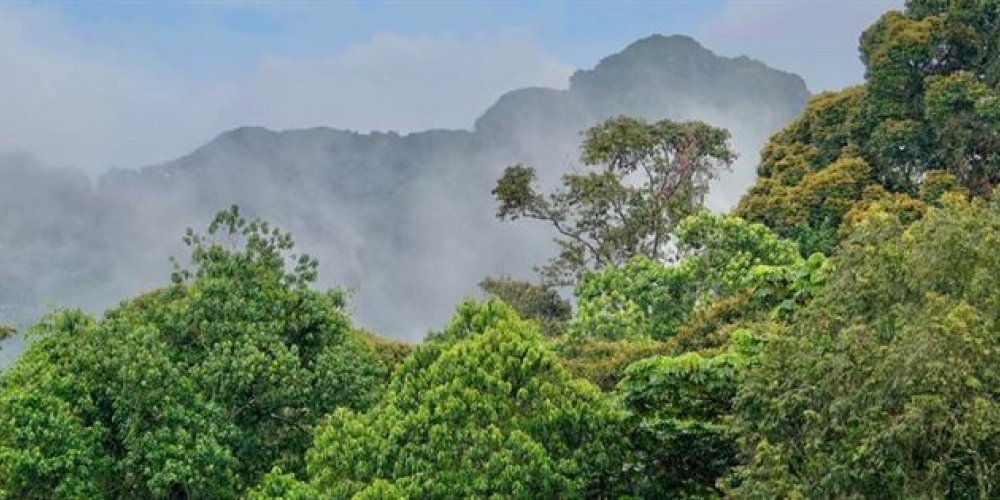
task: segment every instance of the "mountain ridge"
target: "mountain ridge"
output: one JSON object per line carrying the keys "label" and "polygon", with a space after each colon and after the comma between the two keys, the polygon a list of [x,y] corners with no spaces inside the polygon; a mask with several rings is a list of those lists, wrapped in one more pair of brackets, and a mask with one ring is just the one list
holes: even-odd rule
{"label": "mountain ridge", "polygon": [[[52,226],[14,241],[15,228],[24,228],[16,206],[6,206],[0,185],[0,248],[21,244],[0,263],[0,305],[53,303],[80,306],[96,312],[122,298],[168,282],[168,255],[185,255],[179,239],[186,227],[203,228],[216,210],[238,203],[248,215],[259,215],[294,233],[302,250],[320,257],[322,286],[344,285],[355,288],[353,301],[361,325],[393,336],[414,340],[449,317],[452,305],[476,290],[475,284],[487,275],[531,276],[531,268],[552,252],[551,235],[541,226],[504,224],[496,220],[490,189],[503,167],[517,162],[537,166],[542,182],[552,182],[578,160],[580,133],[604,118],[624,114],[649,119],[702,120],[730,129],[742,158],[733,171],[715,186],[709,200],[717,210],[732,204],[753,178],[756,152],[770,134],[800,112],[810,94],[801,78],[749,59],[720,57],[689,37],[655,35],[635,42],[590,68],[575,72],[567,89],[532,87],[507,91],[467,129],[435,129],[402,134],[390,131],[362,132],[326,127],[274,130],[262,127],[237,127],[172,160],[135,169],[113,169],[97,178],[95,188],[75,195],[86,201],[82,210],[53,200],[32,210],[51,212]],[[26,189],[43,189],[52,182],[41,177]],[[32,276],[44,272],[47,279],[35,284]],[[60,216],[72,221],[60,226]]]}
{"label": "mountain ridge", "polygon": [[[180,162],[220,143],[239,142],[258,146],[261,140],[273,141],[276,135],[289,134],[294,135],[320,133],[339,136],[395,138],[405,140],[432,134],[454,134],[482,132],[492,114],[524,98],[539,104],[539,98],[557,101],[565,98],[573,92],[587,92],[595,85],[594,80],[601,81],[603,76],[609,74],[621,75],[623,67],[628,68],[635,66],[648,67],[651,59],[660,59],[659,63],[665,65],[677,60],[678,56],[716,63],[717,65],[736,64],[741,68],[772,76],[773,82],[781,82],[784,89],[796,94],[803,101],[811,95],[803,78],[794,73],[773,68],[760,61],[743,55],[731,57],[717,55],[691,36],[680,34],[665,35],[654,34],[631,43],[619,52],[601,58],[593,68],[575,70],[569,79],[569,87],[565,89],[536,86],[522,87],[505,92],[476,118],[470,128],[436,128],[402,133],[391,130],[379,130],[362,132],[347,128],[320,126],[298,128],[276,129],[261,126],[247,125],[225,130],[193,151],[172,160],[128,170],[132,171],[158,168]],[[247,135],[252,135],[253,141],[248,141]]]}

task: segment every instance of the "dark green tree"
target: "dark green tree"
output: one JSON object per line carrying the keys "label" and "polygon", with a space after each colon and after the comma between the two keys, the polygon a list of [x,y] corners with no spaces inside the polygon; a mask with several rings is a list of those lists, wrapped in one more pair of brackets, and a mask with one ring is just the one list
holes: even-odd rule
{"label": "dark green tree", "polygon": [[868,95],[866,100],[865,127],[872,131],[867,149],[879,179],[892,189],[914,189],[923,171],[943,167],[955,174],[972,195],[989,195],[1000,174],[999,143],[992,132],[997,125],[999,76],[996,62],[1000,55],[1000,3],[994,0],[953,2],[919,0],[908,2],[904,12],[888,12],[861,36],[861,54],[867,68]]}
{"label": "dark green tree", "polygon": [[627,411],[624,427],[630,453],[626,462],[627,492],[640,498],[702,498],[720,496],[716,482],[739,462],[738,428],[733,421],[733,402],[747,367],[755,361],[760,342],[748,331],[735,332],[729,346],[722,352],[711,354],[687,353],[676,356],[659,356],[636,362],[627,369],[617,388]]}
{"label": "dark green tree", "polygon": [[245,220],[235,207],[218,215],[205,236],[189,232],[185,240],[191,247],[191,265],[176,267],[173,285],[122,303],[98,322],[75,311],[56,312],[34,329],[40,338],[0,382],[0,422],[11,422],[0,429],[0,498],[101,496],[109,498],[234,498],[275,466],[301,473],[304,454],[312,440],[312,429],[324,415],[342,406],[362,410],[377,400],[386,370],[366,345],[351,335],[340,292],[316,292],[307,287],[315,277],[316,261],[306,256],[293,256],[291,236],[259,220]]}
{"label": "dark green tree", "polygon": [[486,278],[478,284],[486,293],[503,301],[512,307],[520,317],[537,321],[547,336],[555,336],[561,333],[572,312],[569,302],[562,298],[556,290],[549,286],[507,278]]}

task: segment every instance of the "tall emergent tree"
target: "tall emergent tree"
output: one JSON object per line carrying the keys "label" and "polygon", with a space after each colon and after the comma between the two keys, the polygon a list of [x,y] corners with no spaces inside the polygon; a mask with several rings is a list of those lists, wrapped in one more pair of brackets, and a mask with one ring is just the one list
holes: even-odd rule
{"label": "tall emergent tree", "polygon": [[558,233],[559,254],[541,269],[545,283],[561,286],[575,283],[583,272],[611,265],[619,265],[640,254],[660,261],[669,255],[674,229],[681,219],[696,212],[702,207],[709,181],[731,165],[737,156],[728,146],[729,132],[700,122],[674,122],[667,120],[651,123],[628,117],[618,117],[606,121],[586,131],[581,161],[589,170],[563,175],[561,187],[550,194],[540,194],[535,184],[536,174],[533,168],[521,165],[508,167],[498,181],[493,193],[499,203],[498,218],[514,220],[522,217],[548,221]]}

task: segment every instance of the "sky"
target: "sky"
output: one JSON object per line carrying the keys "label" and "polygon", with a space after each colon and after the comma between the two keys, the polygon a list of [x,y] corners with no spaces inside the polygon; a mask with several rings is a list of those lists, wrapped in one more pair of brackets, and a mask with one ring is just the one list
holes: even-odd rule
{"label": "sky", "polygon": [[855,49],[860,32],[886,10],[900,8],[903,0],[720,0],[488,2],[428,1],[325,2],[321,1],[146,1],[8,2],[0,3],[0,150],[29,152],[48,165],[80,167],[91,173],[158,163],[180,157],[226,130],[247,124],[279,129],[325,126],[363,131],[388,130],[406,132],[435,128],[466,128],[504,92],[525,86],[565,87],[573,70],[592,67],[601,59],[653,33],[691,35],[715,52],[727,56],[746,55],[803,77],[812,91],[838,89],[861,81],[864,73]]}

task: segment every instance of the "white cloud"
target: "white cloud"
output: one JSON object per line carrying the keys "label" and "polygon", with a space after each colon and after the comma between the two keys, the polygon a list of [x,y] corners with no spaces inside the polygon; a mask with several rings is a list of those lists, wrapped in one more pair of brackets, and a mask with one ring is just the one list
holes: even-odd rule
{"label": "white cloud", "polygon": [[262,61],[257,73],[247,85],[241,86],[227,114],[241,122],[284,128],[315,124],[366,131],[381,130],[413,131],[434,128],[466,128],[505,91],[527,86],[565,87],[572,69],[542,53],[529,35],[505,33],[468,40],[446,35],[407,37],[385,33],[377,35],[369,41],[351,46],[341,54],[325,60],[299,60],[283,58],[269,58]]}
{"label": "white cloud", "polygon": [[323,59],[295,59],[277,55],[265,56],[248,73],[207,80],[160,63],[154,54],[97,46],[71,34],[55,11],[0,9],[0,66],[5,71],[0,86],[0,150],[25,150],[36,154],[44,163],[82,167],[94,173],[113,166],[129,167],[166,161],[181,156],[225,129],[246,125],[258,125],[281,129],[329,126],[355,129],[411,131],[420,129],[470,127],[477,116],[505,91],[524,86],[565,86],[571,69],[542,52],[532,38],[524,33],[503,32],[466,39],[446,35],[406,36],[383,33]]}
{"label": "white cloud", "polygon": [[887,11],[902,8],[903,0],[731,0],[717,17],[704,28],[698,36],[708,47],[723,55],[745,55],[762,61],[771,66],[802,75],[811,91],[836,90],[862,81],[864,69],[858,57],[857,46],[862,31]]}
{"label": "white cloud", "polygon": [[[505,91],[526,86],[564,87],[571,69],[542,50],[529,32],[513,30],[466,37],[444,34],[405,36],[385,32],[321,58],[292,57],[282,54],[265,55],[241,73],[219,72],[215,76],[197,75],[129,47],[107,47],[70,28],[56,8],[0,8],[0,117],[0,150],[26,150],[37,154],[44,163],[80,166],[94,173],[113,166],[136,166],[169,160],[187,152],[225,129],[246,125],[286,128],[329,126],[359,130],[412,130],[466,127]],[[745,54],[805,77],[812,90],[833,89],[861,81],[863,69],[856,55],[857,39],[863,29],[887,9],[901,7],[901,0],[802,0],[732,1],[697,36],[711,49],[727,55]],[[198,37],[177,36],[194,51],[199,49]]]}
{"label": "white cloud", "polygon": [[0,150],[28,150],[50,164],[79,166],[92,171],[115,166],[126,166],[163,160],[205,139],[213,127],[213,109],[220,100],[220,93],[210,85],[198,84],[169,76],[127,52],[90,57],[84,56],[83,41],[67,39],[61,32],[57,17],[43,13],[35,15],[16,15],[0,10],[0,64],[5,74],[0,82]]}

